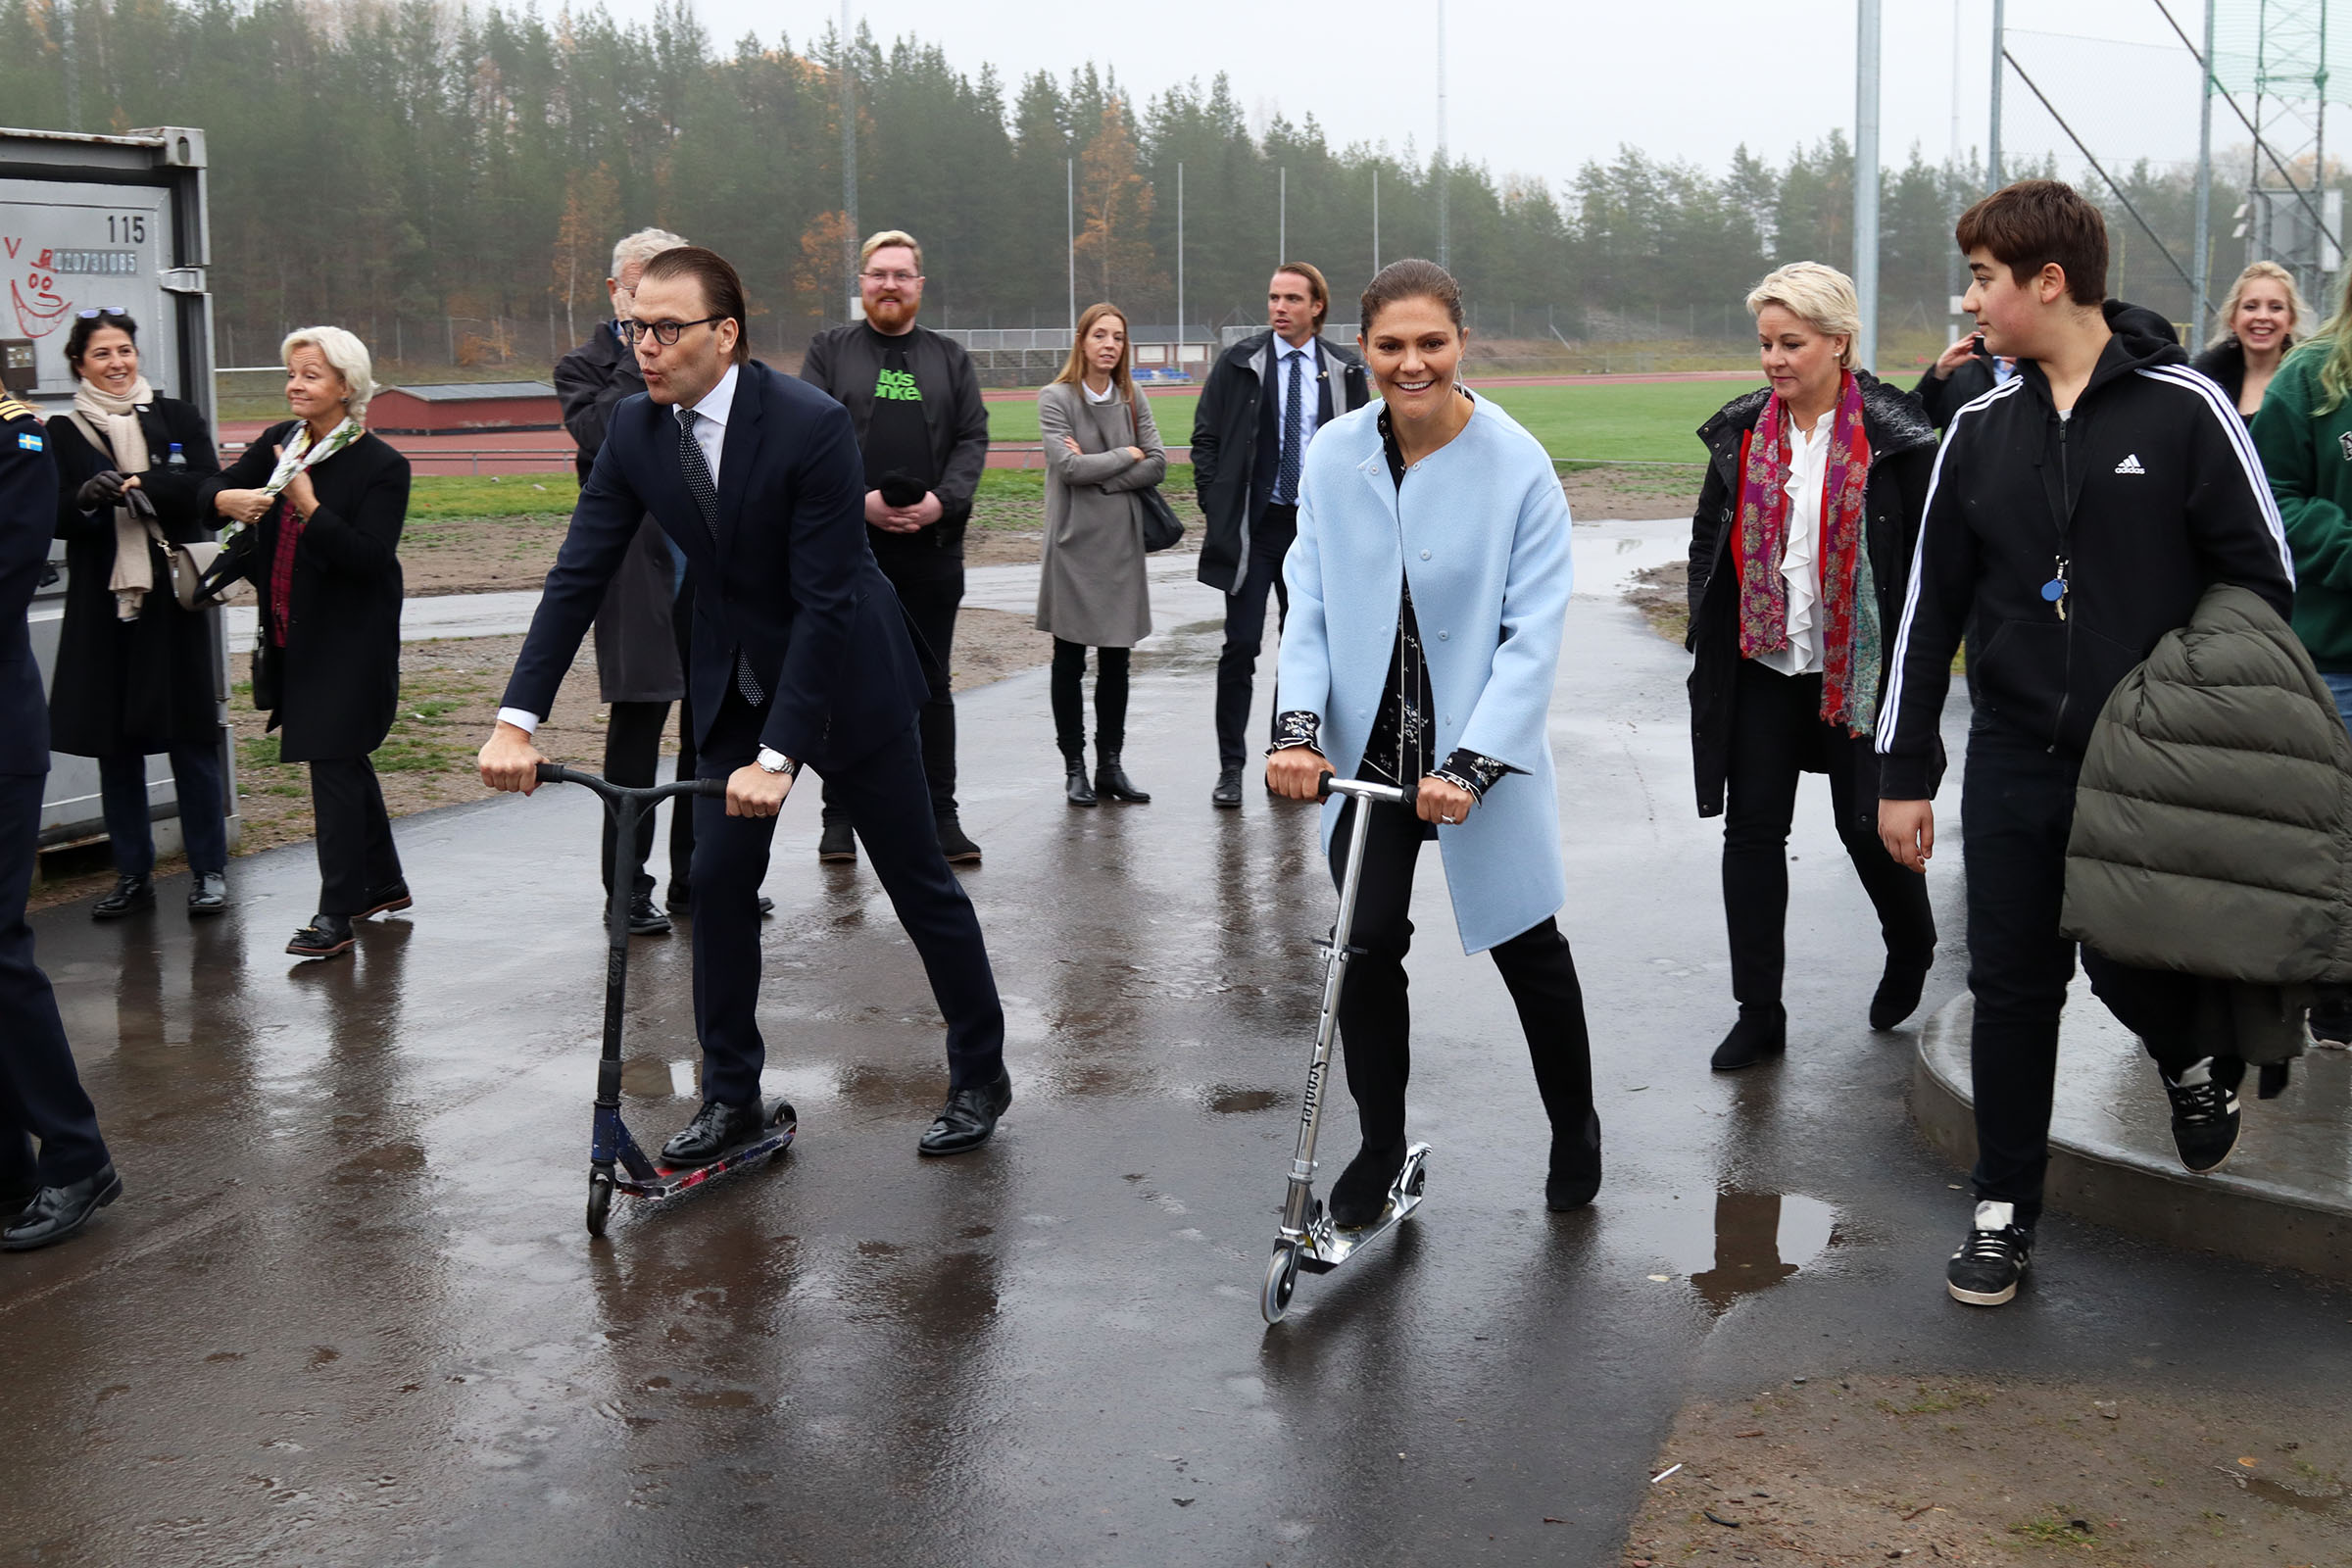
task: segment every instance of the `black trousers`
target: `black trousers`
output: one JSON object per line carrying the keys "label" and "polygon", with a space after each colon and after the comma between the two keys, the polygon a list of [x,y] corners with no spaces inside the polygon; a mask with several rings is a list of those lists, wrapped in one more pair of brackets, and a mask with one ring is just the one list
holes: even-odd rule
{"label": "black trousers", "polygon": [[[1374,807],[1349,938],[1360,953],[1350,959],[1338,1011],[1347,1080],[1356,1103],[1366,1145],[1389,1147],[1404,1142],[1410,1025],[1407,976],[1403,964],[1413,930],[1408,913],[1418,851],[1435,830],[1401,808]],[[1569,944],[1550,917],[1490,951],[1517,1008],[1541,1097],[1556,1134],[1582,1134],[1593,1122],[1592,1063],[1581,987]],[[1351,799],[1343,808],[1329,857],[1335,886],[1344,878],[1352,813],[1364,808]]]}
{"label": "black trousers", "polygon": [[369,906],[372,894],[404,879],[379,783],[368,757],[352,759],[318,760],[309,763],[316,827],[316,849],[321,883],[318,912],[349,917]]}
{"label": "black trousers", "polygon": [[[225,872],[227,857],[221,755],[218,742],[169,748],[178,817],[189,869],[196,874]],[[152,873],[156,858],[144,754],[132,753],[99,758],[102,813],[118,874],[144,877]]]}
{"label": "black trousers", "polygon": [[[2069,837],[2080,761],[2001,727],[1982,724],[1972,731],[1964,771],[1963,822],[1971,990],[1976,1004],[1970,1048],[1979,1153],[1972,1181],[1978,1198],[2014,1202],[2019,1224],[2032,1226],[2041,1211],[2061,1016],[2078,946],[2059,933]],[[2193,1031],[2200,984],[2191,976],[2121,965],[2086,946],[2080,951],[2096,995],[2170,1075],[2212,1054]],[[2235,1086],[2244,1064],[2232,1058],[2216,1062],[2215,1080]]]}
{"label": "black trousers", "polygon": [[[1004,1016],[976,913],[940,849],[914,725],[897,740],[832,772],[831,779],[877,877],[924,965],[946,1024],[951,1089],[993,1083],[1003,1068]],[[756,904],[777,819],[728,816],[721,799],[695,797],[696,840],[692,875],[695,1011],[704,1056],[705,1099],[738,1104],[756,1097],[765,1054],[756,1015],[760,984],[761,924]],[[722,779],[756,757],[762,714],[731,687],[700,752],[700,777]]]}
{"label": "black trousers", "polygon": [[[1086,662],[1087,645],[1055,638],[1051,676],[1051,697],[1058,748],[1066,760],[1082,761],[1086,744],[1082,684]],[[1098,649],[1095,700],[1098,759],[1116,757],[1122,752],[1129,692],[1130,649],[1105,647]]]}
{"label": "black trousers", "polygon": [[[682,903],[690,897],[695,813],[691,799],[677,799],[669,804],[670,903]],[[677,705],[679,744],[674,778],[685,781],[699,776],[695,722],[689,674]],[[684,577],[674,604],[672,619],[680,671],[691,671],[691,630],[694,607],[693,579],[690,570]]]}
{"label": "black trousers", "polygon": [[[934,816],[956,814],[956,738],[952,683],[952,651],[956,622],[965,584],[961,543],[935,545],[917,536],[915,543],[888,545],[876,551],[876,561],[893,585],[914,628],[932,659],[925,664],[930,690],[918,717],[919,738]],[[837,801],[832,783],[826,780],[822,793],[822,820],[834,823],[850,816],[846,807]]]}
{"label": "black trousers", "polygon": [[1893,861],[1875,829],[1875,803],[1857,801],[1859,749],[1872,745],[1819,719],[1822,675],[1788,676],[1743,657],[1736,680],[1728,769],[1722,876],[1734,993],[1742,1012],[1771,1012],[1782,1005],[1788,881],[1787,849],[1802,770],[1826,768],[1838,833],[1877,914],[1887,956],[1931,963],[1936,938],[1926,879]]}
{"label": "black trousers", "polygon": [[90,1102],[80,1085],[50,983],[35,961],[33,935],[25,917],[29,883],[35,862],[44,776],[0,774],[0,1190],[71,1185],[92,1175],[110,1159]]}
{"label": "black trousers", "polygon": [[[612,783],[639,788],[652,786],[658,779],[660,748],[671,704],[664,702],[616,702],[612,704],[603,761],[603,775]],[[641,815],[632,854],[632,896],[650,896],[656,881],[647,868],[655,835],[655,811]],[[616,832],[614,818],[608,812],[603,830],[601,861],[603,884],[609,895],[613,883]],[[688,814],[682,802],[672,802],[673,843],[672,881],[683,881],[688,860],[677,857],[674,850],[676,817]]]}
{"label": "black trousers", "polygon": [[1227,596],[1224,641],[1218,662],[1215,707],[1216,735],[1221,769],[1241,768],[1247,760],[1245,738],[1253,692],[1253,672],[1263,640],[1266,602],[1270,590],[1278,604],[1278,629],[1287,616],[1287,586],[1282,575],[1283,562],[1296,537],[1296,508],[1269,505],[1252,533],[1250,551],[1234,591]]}

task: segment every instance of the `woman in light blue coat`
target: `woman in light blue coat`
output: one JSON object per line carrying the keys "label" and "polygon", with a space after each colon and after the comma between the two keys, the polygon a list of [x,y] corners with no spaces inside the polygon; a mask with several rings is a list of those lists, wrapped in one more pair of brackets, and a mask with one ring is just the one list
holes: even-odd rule
{"label": "woman in light blue coat", "polygon": [[[1516,1004],[1553,1132],[1545,1193],[1553,1210],[1589,1203],[1600,1184],[1600,1146],[1582,996],[1570,949],[1553,918],[1566,893],[1547,715],[1571,584],[1570,514],[1544,448],[1492,402],[1475,398],[1456,380],[1464,340],[1458,284],[1434,263],[1406,260],[1382,270],[1360,301],[1361,344],[1381,400],[1326,425],[1305,453],[1298,536],[1283,568],[1292,603],[1280,649],[1278,742],[1268,763],[1269,786],[1292,799],[1314,799],[1324,772],[1417,787],[1416,813],[1374,808],[1351,935],[1361,954],[1348,968],[1338,1011],[1348,1081],[1362,1122],[1363,1147],[1331,1190],[1330,1212],[1342,1227],[1375,1220],[1404,1157],[1409,1021],[1405,971],[1412,878],[1422,842],[1437,838],[1464,952],[1491,952]],[[1333,798],[1321,825],[1336,883],[1346,868],[1346,813],[1362,808]]]}

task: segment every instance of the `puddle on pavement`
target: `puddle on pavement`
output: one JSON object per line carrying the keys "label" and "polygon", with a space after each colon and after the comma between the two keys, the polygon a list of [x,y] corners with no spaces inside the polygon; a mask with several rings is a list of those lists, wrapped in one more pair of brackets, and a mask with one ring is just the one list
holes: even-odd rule
{"label": "puddle on pavement", "polygon": [[694,1092],[695,1068],[693,1063],[677,1062],[656,1055],[634,1055],[623,1058],[620,1086],[623,1094],[631,1098],[649,1100],[664,1100],[680,1095],[690,1095]]}
{"label": "puddle on pavement", "polygon": [[1227,1085],[1213,1085],[1206,1090],[1205,1098],[1209,1110],[1219,1114],[1249,1113],[1270,1109],[1283,1102],[1285,1096],[1279,1091],[1263,1089],[1248,1089]]}
{"label": "puddle on pavement", "polygon": [[2244,1491],[2267,1501],[2327,1518],[2341,1517],[2352,1520],[2352,1494],[2341,1491],[2327,1494],[2306,1494],[2267,1478],[2245,1476],[2236,1478]]}
{"label": "puddle on pavement", "polygon": [[1659,1239],[1658,1253],[1669,1262],[1675,1278],[1685,1279],[1717,1316],[1726,1311],[1741,1297],[1769,1288],[1812,1265],[1839,1240],[1836,1210],[1824,1201],[1800,1195],[1762,1194],[1727,1190],[1716,1192],[1711,1211],[1704,1201],[1668,1202],[1667,1233]]}

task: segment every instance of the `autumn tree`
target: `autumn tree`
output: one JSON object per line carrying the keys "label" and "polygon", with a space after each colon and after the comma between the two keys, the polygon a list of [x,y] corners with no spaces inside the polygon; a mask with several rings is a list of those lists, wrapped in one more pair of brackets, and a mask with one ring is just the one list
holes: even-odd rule
{"label": "autumn tree", "polygon": [[793,272],[792,285],[796,299],[807,314],[830,319],[839,295],[842,258],[846,249],[855,243],[846,213],[836,210],[817,215],[800,237],[800,259]]}
{"label": "autumn tree", "polygon": [[1079,229],[1075,244],[1082,263],[1099,282],[1098,297],[1104,300],[1133,299],[1165,289],[1151,232],[1154,191],[1138,171],[1138,152],[1122,100],[1114,96],[1104,100],[1097,132],[1079,157]]}
{"label": "autumn tree", "polygon": [[563,304],[568,342],[579,341],[574,315],[575,305],[582,297],[593,298],[599,293],[611,246],[619,235],[620,202],[617,181],[608,164],[600,163],[587,170],[574,169],[566,173],[564,199],[554,250],[551,291]]}

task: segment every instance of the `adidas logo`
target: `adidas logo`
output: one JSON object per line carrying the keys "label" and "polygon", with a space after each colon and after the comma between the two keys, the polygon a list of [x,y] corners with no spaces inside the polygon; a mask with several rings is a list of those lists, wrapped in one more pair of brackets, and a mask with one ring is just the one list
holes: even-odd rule
{"label": "adidas logo", "polygon": [[2144,475],[2145,470],[2135,453],[2126,457],[2112,471],[2117,474]]}

